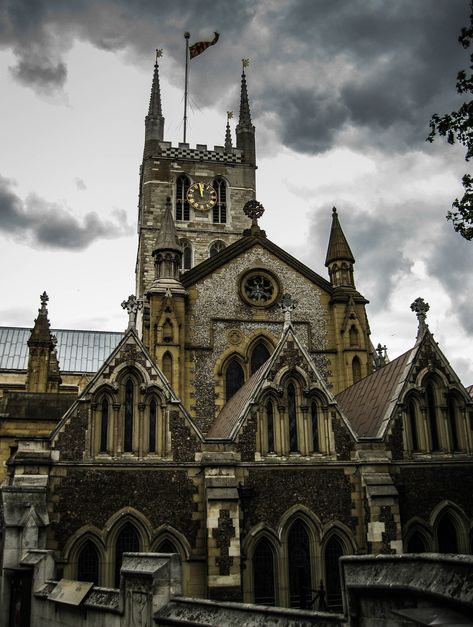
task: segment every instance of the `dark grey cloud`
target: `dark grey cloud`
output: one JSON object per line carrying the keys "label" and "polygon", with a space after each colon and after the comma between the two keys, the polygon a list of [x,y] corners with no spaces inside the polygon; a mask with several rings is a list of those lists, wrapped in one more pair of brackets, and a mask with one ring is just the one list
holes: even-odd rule
{"label": "dark grey cloud", "polygon": [[340,132],[355,128],[357,133],[344,133],[345,140],[365,145],[382,143],[391,150],[413,146],[424,150],[430,114],[454,108],[457,102],[454,89],[456,71],[467,65],[468,57],[456,41],[460,28],[468,22],[469,0],[399,0],[395,2],[356,0],[302,0],[267,2],[244,0],[139,0],[106,0],[99,2],[92,0],[4,0],[0,13],[0,46],[12,48],[18,60],[12,71],[17,79],[37,90],[48,91],[63,87],[68,76],[63,55],[77,38],[109,51],[128,49],[138,63],[147,63],[151,70],[154,47],[165,48],[162,70],[176,86],[182,83],[184,43],[183,32],[189,29],[192,41],[210,37],[214,29],[223,33],[217,47],[191,62],[191,93],[198,107],[218,103],[222,110],[228,108],[230,96],[237,102],[236,84],[240,58],[249,56],[254,62],[248,73],[255,119],[265,114],[282,142],[297,151],[312,154],[326,150],[340,140]]}
{"label": "dark grey cloud", "polygon": [[128,235],[134,230],[127,224],[126,213],[120,210],[113,212],[114,220],[104,220],[95,212],[88,212],[81,221],[62,207],[56,204],[48,202],[34,194],[29,194],[24,203],[14,191],[12,182],[0,176],[0,231],[6,235],[26,244],[62,250],[77,251],[85,249],[98,239],[111,239]]}

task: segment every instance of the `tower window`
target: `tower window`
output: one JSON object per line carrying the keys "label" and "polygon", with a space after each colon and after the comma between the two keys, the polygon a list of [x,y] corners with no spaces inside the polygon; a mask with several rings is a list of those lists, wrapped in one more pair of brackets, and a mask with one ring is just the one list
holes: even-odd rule
{"label": "tower window", "polygon": [[176,221],[188,221],[190,217],[189,203],[187,199],[187,192],[190,186],[189,178],[185,175],[181,175],[177,178],[176,185],[176,200],[175,204],[176,210]]}
{"label": "tower window", "polygon": [[213,186],[217,194],[217,201],[213,209],[213,223],[221,223],[223,224],[227,222],[227,209],[226,188],[226,184],[223,178],[218,177],[213,180]]}
{"label": "tower window", "polygon": [[216,240],[218,241],[213,242],[210,247],[209,250],[209,257],[212,257],[218,253],[226,247],[226,243],[220,240]]}
{"label": "tower window", "polygon": [[192,245],[190,241],[186,239],[181,239],[179,243],[180,243],[183,252],[182,257],[182,263],[181,270],[186,271],[192,268]]}

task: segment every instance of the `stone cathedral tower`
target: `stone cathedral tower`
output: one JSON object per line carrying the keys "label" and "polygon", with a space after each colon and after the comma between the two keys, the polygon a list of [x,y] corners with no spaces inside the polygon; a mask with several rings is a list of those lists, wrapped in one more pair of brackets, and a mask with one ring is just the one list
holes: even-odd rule
{"label": "stone cathedral tower", "polygon": [[[188,270],[237,240],[250,222],[242,210],[247,201],[255,198],[255,129],[252,123],[244,67],[242,72],[239,120],[236,129],[236,148],[233,144],[228,121],[226,131],[224,145],[211,148],[204,144],[197,144],[194,148],[185,142],[174,146],[164,139],[164,119],[162,111],[158,61],[155,66],[148,114],[145,121],[145,143],[141,170],[138,225],[139,239],[136,269],[136,295],[141,299],[149,289],[155,277],[152,253],[165,211],[166,199],[170,198],[178,237],[182,248],[182,270]],[[188,189],[195,185],[204,184],[214,189],[216,202],[212,207],[202,204],[188,202]]]}

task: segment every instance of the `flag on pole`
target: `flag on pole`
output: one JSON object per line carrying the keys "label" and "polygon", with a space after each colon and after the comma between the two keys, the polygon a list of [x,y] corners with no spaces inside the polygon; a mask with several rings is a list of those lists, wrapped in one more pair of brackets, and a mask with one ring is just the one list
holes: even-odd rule
{"label": "flag on pole", "polygon": [[202,53],[209,47],[216,44],[219,39],[219,33],[214,32],[214,37],[212,41],[205,41],[197,42],[189,47],[190,59],[192,59]]}

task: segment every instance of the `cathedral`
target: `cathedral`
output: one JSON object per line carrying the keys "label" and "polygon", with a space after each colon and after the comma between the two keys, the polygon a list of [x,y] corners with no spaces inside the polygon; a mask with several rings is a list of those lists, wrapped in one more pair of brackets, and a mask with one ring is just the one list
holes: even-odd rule
{"label": "cathedral", "polygon": [[223,146],[166,142],[158,66],[155,62],[140,175],[136,293],[122,303],[130,319],[125,333],[54,330],[48,317],[48,294],[43,293],[33,329],[0,327],[0,440],[2,584],[2,624],[29,595],[24,556],[28,549],[49,550],[54,557],[54,578],[91,583],[106,590],[119,588],[124,553],[174,553],[180,555],[184,596],[294,608],[310,608],[317,596],[328,610],[340,610],[342,594],[338,559],[345,554],[473,553],[473,385],[465,389],[428,329],[428,304],[419,297],[413,304],[412,349],[390,361],[382,347],[374,348],[366,311],[367,299],[357,290],[354,270],[356,250],[352,251],[335,207],[327,240],[326,268],[318,274],[272,242],[259,223],[265,208],[256,200],[256,149],[245,67],[241,76],[240,109],[234,139],[228,121]]}

